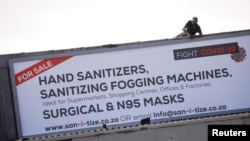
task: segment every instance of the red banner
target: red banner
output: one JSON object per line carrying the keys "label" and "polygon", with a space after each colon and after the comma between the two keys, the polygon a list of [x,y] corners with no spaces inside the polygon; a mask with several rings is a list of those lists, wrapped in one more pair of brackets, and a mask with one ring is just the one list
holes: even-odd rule
{"label": "red banner", "polygon": [[15,73],[15,78],[16,86],[23,83],[40,74],[46,71],[63,62],[72,57],[73,56],[63,56],[65,57],[52,58],[48,58],[41,61],[27,68],[16,74]]}

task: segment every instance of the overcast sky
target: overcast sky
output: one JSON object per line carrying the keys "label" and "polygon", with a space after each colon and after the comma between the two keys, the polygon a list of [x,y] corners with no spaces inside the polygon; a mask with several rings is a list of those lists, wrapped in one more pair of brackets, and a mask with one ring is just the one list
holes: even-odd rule
{"label": "overcast sky", "polygon": [[198,16],[200,25],[204,34],[217,33],[250,29],[250,0],[0,0],[0,54],[10,54],[17,53],[67,49],[83,47],[88,47],[111,44],[127,43],[141,41],[147,41],[171,38],[180,33],[184,24],[194,16]]}

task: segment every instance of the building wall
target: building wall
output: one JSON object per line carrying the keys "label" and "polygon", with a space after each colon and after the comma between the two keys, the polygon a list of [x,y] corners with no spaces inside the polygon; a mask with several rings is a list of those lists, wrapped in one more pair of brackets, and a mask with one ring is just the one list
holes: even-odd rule
{"label": "building wall", "polygon": [[208,132],[207,128],[210,123],[210,125],[217,124],[224,124],[228,125],[235,124],[245,125],[246,124],[250,125],[250,114],[248,113],[244,113],[246,114],[232,115],[226,116],[214,118],[215,117],[201,119],[197,119],[184,121],[179,121],[171,123],[165,123],[157,125],[146,126],[145,129],[139,130],[140,131],[129,132],[129,130],[126,132],[98,135],[91,137],[86,137],[74,138],[71,140],[76,141],[119,141],[135,141],[133,140],[140,141],[207,141],[208,133],[206,132]]}
{"label": "building wall", "polygon": [[15,119],[14,108],[12,98],[10,82],[8,68],[6,67],[0,67],[0,141],[4,141],[8,139],[9,140],[13,140],[17,138],[16,131]]}
{"label": "building wall", "polygon": [[54,140],[61,141],[116,141],[208,141],[208,125],[250,125],[250,113],[242,113],[240,114],[226,115],[222,116],[202,118],[186,120],[176,121],[170,122],[136,126],[132,127],[114,128],[106,130],[102,130],[90,132],[80,132],[73,134],[64,134],[57,136],[53,136],[41,138],[28,139],[30,140],[39,141],[50,141]]}

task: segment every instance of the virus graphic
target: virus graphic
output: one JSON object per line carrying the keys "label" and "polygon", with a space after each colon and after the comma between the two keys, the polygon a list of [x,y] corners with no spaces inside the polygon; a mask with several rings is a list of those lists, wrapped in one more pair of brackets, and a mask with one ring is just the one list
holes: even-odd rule
{"label": "virus graphic", "polygon": [[240,62],[244,60],[246,56],[246,52],[244,48],[243,47],[239,47],[239,49],[238,53],[233,53],[231,56],[232,59],[237,62]]}

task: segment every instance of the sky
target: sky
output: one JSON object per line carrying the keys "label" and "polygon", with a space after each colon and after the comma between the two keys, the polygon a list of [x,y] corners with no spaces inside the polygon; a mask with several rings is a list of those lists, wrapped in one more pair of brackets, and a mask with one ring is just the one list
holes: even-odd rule
{"label": "sky", "polygon": [[203,34],[209,34],[245,30],[250,30],[250,0],[0,0],[0,55],[5,54],[28,53],[33,52],[69,49],[84,47],[92,47],[110,44],[117,44],[148,41],[166,39],[172,38],[183,31],[181,30],[185,23],[194,16],[197,16],[199,20],[198,23],[201,27]]}

